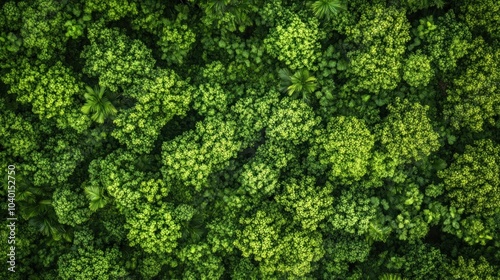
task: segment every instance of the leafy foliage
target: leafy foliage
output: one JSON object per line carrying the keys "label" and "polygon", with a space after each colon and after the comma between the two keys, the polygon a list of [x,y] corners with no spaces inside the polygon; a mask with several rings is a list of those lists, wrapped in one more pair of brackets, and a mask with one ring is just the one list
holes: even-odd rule
{"label": "leafy foliage", "polygon": [[42,119],[61,118],[75,100],[72,98],[80,92],[81,86],[71,69],[63,65],[60,61],[53,65],[31,63],[28,59],[24,59],[18,68],[11,71],[2,77],[3,82],[10,85],[9,93],[16,95],[16,100],[22,104],[28,104],[32,106],[32,111]]}
{"label": "leafy foliage", "polygon": [[451,71],[457,67],[458,60],[466,55],[472,47],[471,42],[471,33],[468,27],[462,22],[455,20],[456,16],[452,9],[437,20],[436,28],[426,35],[424,41],[428,43],[425,48],[436,64],[438,69],[444,72]]}
{"label": "leafy foliage", "polygon": [[356,25],[346,30],[348,37],[348,42],[358,47],[354,50],[347,53],[350,62],[350,66],[347,71],[349,75],[352,79],[349,85],[355,90],[365,90],[374,93],[384,90],[394,90],[401,78],[400,73],[403,63],[402,56],[405,51],[405,45],[410,39],[409,32],[410,26],[405,16],[404,11],[393,8],[385,8],[380,5],[375,5],[365,10],[360,19]]}
{"label": "leafy foliage", "polygon": [[320,164],[324,165],[331,166],[329,174],[332,179],[339,179],[347,183],[351,180],[358,180],[366,174],[372,148],[374,144],[374,137],[366,127],[365,123],[353,117],[348,117],[340,116],[330,120],[327,126],[326,131],[321,134],[326,136],[316,140],[317,146],[313,146],[310,151],[309,158],[312,167],[318,159]]}
{"label": "leafy foliage", "polygon": [[290,96],[296,96],[302,93],[303,100],[307,100],[309,99],[308,95],[312,94],[316,88],[317,84],[316,83],[316,78],[310,75],[308,69],[302,69],[298,71],[292,75],[290,73],[287,69],[280,69],[279,74],[282,81],[281,86],[282,91],[286,91]]}
{"label": "leafy foliage", "polygon": [[[74,250],[61,256],[57,262],[58,268],[58,276],[62,279],[110,279],[127,276],[127,274],[124,268],[120,264],[121,252],[115,247],[102,250],[98,245],[91,241],[93,238],[93,234],[87,229],[75,233],[74,245],[76,250]],[[81,237],[81,235],[89,235],[85,238]]]}
{"label": "leafy foliage", "polygon": [[431,122],[427,115],[428,107],[423,106],[418,103],[411,103],[407,100],[396,99],[395,103],[388,106],[390,113],[386,121],[381,130],[381,136],[380,141],[386,148],[388,152],[393,158],[404,161],[420,160],[430,155],[431,151],[436,151],[439,147],[438,134],[435,132]]}
{"label": "leafy foliage", "polygon": [[87,204],[85,199],[82,193],[76,192],[70,188],[67,184],[66,186],[59,188],[54,191],[52,204],[55,212],[58,217],[58,221],[62,224],[66,224],[71,226],[75,226],[83,223],[87,221],[90,217],[90,213],[89,209],[85,207]]}
{"label": "leafy foliage", "polygon": [[45,61],[50,59],[60,52],[65,50],[65,43],[68,39],[64,34],[64,23],[67,15],[62,2],[51,0],[38,0],[28,3],[21,3],[18,5],[19,9],[21,24],[22,25],[19,31],[28,56],[36,56],[40,59]]}
{"label": "leafy foliage", "polygon": [[280,23],[270,32],[268,37],[264,41],[267,52],[273,57],[287,65],[290,69],[295,70],[306,68],[312,70],[316,69],[315,63],[319,56],[319,50],[320,46],[319,41],[323,36],[323,35],[318,28],[318,22],[313,19],[308,22],[304,22],[296,15],[292,15],[292,18],[287,19]]}
{"label": "leafy foliage", "polygon": [[284,192],[280,195],[276,197],[276,201],[281,205],[285,206],[285,210],[293,213],[293,219],[298,222],[299,222],[303,229],[314,231],[318,226],[322,220],[332,214],[331,207],[333,203],[333,198],[329,195],[333,189],[331,185],[328,185],[324,188],[318,189],[312,177],[308,177],[298,182],[294,179],[284,187]]}
{"label": "leafy foliage", "polygon": [[95,121],[99,123],[103,123],[108,116],[112,116],[116,114],[117,110],[106,96],[104,96],[105,91],[105,87],[95,88],[93,89],[86,85],[86,92],[84,96],[86,100],[85,105],[81,109],[82,112],[86,114],[93,113],[92,118]]}
{"label": "leafy foliage", "polygon": [[150,74],[153,68],[155,62],[149,49],[140,40],[132,40],[122,33],[117,29],[112,29],[102,28],[99,24],[95,24],[88,29],[88,38],[92,44],[86,46],[80,56],[85,60],[85,66],[82,71],[89,75],[99,77],[99,85],[115,92],[120,88],[126,88],[138,83],[141,78]]}
{"label": "leafy foliage", "polygon": [[299,1],[277,0],[198,0],[176,1],[150,0],[5,0],[0,5],[0,161],[5,187],[0,189],[4,219],[15,209],[16,240],[8,229],[0,232],[2,252],[16,251],[15,273],[2,269],[0,279],[468,279],[499,279],[500,266],[500,181],[499,6],[497,1],[384,0],[319,0]]}
{"label": "leafy foliage", "polygon": [[466,1],[462,4],[461,8],[463,12],[462,16],[469,27],[473,29],[480,29],[485,30],[492,37],[496,38],[500,38],[500,31],[499,24],[500,19],[498,16],[499,7],[495,1],[491,0],[479,2],[473,1]]}
{"label": "leafy foliage", "polygon": [[99,186],[89,186],[84,188],[87,197],[90,202],[90,207],[89,205],[90,210],[95,211],[105,206],[107,202],[107,199],[105,195],[104,197],[104,191],[103,189],[98,187]]}
{"label": "leafy foliage", "polygon": [[163,53],[162,58],[172,63],[182,64],[185,58],[192,47],[196,40],[195,38],[196,34],[191,30],[185,22],[188,18],[186,11],[179,10],[178,16],[175,22],[166,21],[160,33],[160,39],[158,43]]}
{"label": "leafy foliage", "polygon": [[493,268],[484,257],[480,257],[479,262],[473,259],[469,259],[465,260],[463,256],[459,256],[457,261],[453,261],[453,266],[448,267],[447,270],[451,276],[455,279],[495,279],[498,275]]}
{"label": "leafy foliage", "polygon": [[319,0],[312,3],[311,6],[316,17],[329,19],[335,16],[339,11],[340,10],[345,8],[341,2],[340,0]]}
{"label": "leafy foliage", "polygon": [[308,140],[313,130],[320,120],[320,118],[315,116],[311,108],[303,102],[299,100],[294,100],[287,98],[283,98],[271,115],[269,119],[266,135],[270,138],[277,141],[289,141],[295,144],[299,144]]}
{"label": "leafy foliage", "polygon": [[152,151],[154,142],[158,137],[163,126],[176,115],[184,116],[190,103],[193,89],[185,82],[181,80],[174,71],[161,69],[163,70],[154,70],[149,78],[141,81],[141,83],[126,90],[123,95],[136,100],[135,105],[131,108],[126,109],[120,112],[113,121],[116,127],[111,134],[121,143],[126,145],[131,149],[140,152]]}
{"label": "leafy foliage", "polygon": [[498,211],[498,205],[500,199],[498,189],[500,181],[499,163],[500,147],[489,140],[477,140],[473,146],[467,145],[463,154],[455,154],[453,163],[446,169],[438,172],[438,175],[443,178],[447,194],[452,201],[452,205],[458,208],[465,208],[465,213],[486,216],[495,215]]}
{"label": "leafy foliage", "polygon": [[94,12],[100,13],[103,19],[107,21],[111,21],[118,20],[128,15],[133,15],[137,14],[137,5],[134,1],[124,0],[118,0],[108,1],[104,2],[95,0],[84,1],[84,7],[83,11],[87,14],[91,14]]}
{"label": "leafy foliage", "polygon": [[425,55],[418,53],[410,56],[407,60],[403,68],[404,73],[402,78],[411,86],[418,87],[425,86],[429,83],[433,76],[433,72],[431,68],[431,60]]}
{"label": "leafy foliage", "polygon": [[476,47],[473,53],[469,57],[467,63],[467,67],[463,74],[457,76],[453,81],[453,85],[447,98],[447,105],[445,111],[445,116],[450,119],[452,126],[457,129],[465,127],[474,131],[481,131],[487,124],[494,125],[499,114],[500,96],[497,92],[500,81],[500,76],[496,70],[499,67],[500,51],[489,48],[481,38],[476,41]]}
{"label": "leafy foliage", "polygon": [[206,0],[202,1],[198,0],[189,0],[192,2],[197,2],[204,12],[204,16],[202,20],[207,26],[215,23],[218,28],[226,29],[233,32],[237,30],[243,32],[245,28],[252,25],[253,21],[252,16],[257,10],[261,1],[255,0]]}

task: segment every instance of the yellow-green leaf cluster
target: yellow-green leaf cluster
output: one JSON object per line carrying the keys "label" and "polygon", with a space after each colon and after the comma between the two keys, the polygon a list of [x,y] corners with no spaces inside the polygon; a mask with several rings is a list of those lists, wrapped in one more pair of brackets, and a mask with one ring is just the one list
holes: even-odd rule
{"label": "yellow-green leaf cluster", "polygon": [[349,84],[354,90],[358,91],[365,90],[373,93],[377,93],[382,90],[392,90],[396,87],[401,78],[400,74],[403,63],[403,55],[405,52],[405,45],[410,39],[409,33],[410,25],[405,15],[404,10],[399,10],[393,7],[387,8],[380,5],[375,5],[366,9],[356,25],[346,30],[348,37],[348,41],[356,46],[355,50],[351,51],[347,55],[350,60],[350,65],[347,70],[348,74],[352,79]]}
{"label": "yellow-green leaf cluster", "polygon": [[313,18],[306,22],[302,21],[298,15],[294,15],[293,18],[288,19],[285,24],[280,24],[275,27],[264,41],[268,53],[275,58],[284,63],[292,70],[297,70],[302,68],[306,68],[312,70],[317,70],[315,63],[321,54],[319,41],[323,36],[318,27],[319,25],[317,19]]}
{"label": "yellow-green leaf cluster", "polygon": [[412,103],[405,99],[402,102],[398,97],[394,103],[388,106],[390,113],[382,125],[379,136],[382,143],[391,157],[396,160],[402,162],[409,162],[421,160],[429,155],[440,147],[439,140],[439,134],[435,132],[430,119],[427,115],[429,108],[428,106],[423,106],[419,103]]}
{"label": "yellow-green leaf cluster", "polygon": [[348,117],[340,116],[331,119],[328,124],[326,130],[322,131],[315,140],[315,145],[311,148],[309,156],[312,162],[317,158],[321,164],[331,166],[329,173],[332,179],[337,178],[344,180],[358,180],[366,174],[369,161],[371,157],[371,151],[374,144],[374,137],[370,132],[363,121],[353,117]]}

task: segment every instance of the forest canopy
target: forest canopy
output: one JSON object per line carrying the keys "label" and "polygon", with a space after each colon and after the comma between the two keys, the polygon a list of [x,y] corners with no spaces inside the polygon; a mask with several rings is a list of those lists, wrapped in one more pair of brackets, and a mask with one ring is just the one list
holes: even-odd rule
{"label": "forest canopy", "polygon": [[[0,161],[2,169],[2,217],[7,226],[15,215],[15,229],[2,225],[0,248],[4,258],[0,279],[243,279],[500,279],[500,4],[494,0],[310,0],[9,0],[0,2]],[[15,264],[9,264],[10,252],[15,252]]]}

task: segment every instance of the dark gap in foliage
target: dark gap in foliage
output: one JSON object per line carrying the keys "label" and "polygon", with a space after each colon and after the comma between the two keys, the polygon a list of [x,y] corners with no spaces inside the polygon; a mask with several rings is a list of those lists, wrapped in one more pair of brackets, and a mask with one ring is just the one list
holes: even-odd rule
{"label": "dark gap in foliage", "polygon": [[496,116],[492,118],[495,124],[495,126],[488,122],[485,122],[484,126],[483,131],[476,133],[475,139],[485,139],[487,138],[492,140],[500,144],[500,116],[496,115],[498,116]]}
{"label": "dark gap in foliage", "polygon": [[[179,239],[185,243],[195,243],[200,241],[206,238],[208,231],[206,227],[207,221],[206,222],[207,215],[204,213],[196,212],[192,218],[188,221],[183,222],[182,227],[181,225],[182,231],[182,237]],[[194,205],[195,207],[198,205]]]}
{"label": "dark gap in foliage", "polygon": [[[155,61],[155,65],[156,67],[165,69],[169,67],[166,61],[161,58],[163,54],[160,48],[158,47],[157,42],[159,41],[159,37],[155,35],[148,32],[142,31],[137,31],[142,33],[140,37],[142,42],[151,50],[152,50],[152,55]],[[144,34],[148,34],[145,37]]]}
{"label": "dark gap in foliage", "polygon": [[436,103],[435,101],[436,107],[436,111],[440,116],[444,117],[443,112],[443,108],[446,101],[448,95],[447,91],[451,83],[441,80],[436,83],[433,86],[436,92],[435,97]]}
{"label": "dark gap in foliage", "polygon": [[118,28],[125,32],[125,34],[129,36],[132,34],[133,30],[131,24],[131,19],[127,17],[123,18],[122,18],[116,21],[113,21],[107,22],[106,27],[111,28]]}
{"label": "dark gap in foliage", "polygon": [[129,109],[134,107],[136,103],[136,101],[134,98],[127,96],[120,92],[116,93],[108,93],[109,95],[109,99],[114,106],[118,111],[121,111]]}
{"label": "dark gap in foliage", "polygon": [[356,263],[348,263],[348,271],[352,273],[353,272],[355,272],[358,268],[358,264]]}
{"label": "dark gap in foliage", "polygon": [[213,173],[210,177],[210,181],[215,185],[220,186],[230,186],[230,188],[234,189],[238,188],[239,184],[237,181],[240,171],[242,167],[253,159],[257,151],[258,147],[265,143],[265,129],[260,130],[261,138],[251,146],[244,149],[238,152],[236,158],[230,160],[230,164],[225,168],[218,172]]}
{"label": "dark gap in foliage", "polygon": [[[81,192],[83,192],[83,189],[81,189],[81,186],[85,180],[89,179],[88,166],[89,168],[90,162],[94,159],[87,156],[84,160],[79,162],[76,166],[72,174],[69,176],[68,181],[72,183],[76,189],[74,189],[74,191]],[[86,147],[82,147],[81,151],[84,152],[85,148]]]}
{"label": "dark gap in foliage", "polygon": [[237,32],[237,35],[241,38],[246,40],[251,38],[253,36],[255,29],[256,31],[256,27],[255,25],[251,25],[253,26],[246,27],[244,31],[245,32]]}
{"label": "dark gap in foliage", "polygon": [[426,243],[432,245],[436,247],[440,247],[439,246],[443,240],[443,236],[441,230],[442,229],[438,226],[431,226],[426,236],[423,240]]}
{"label": "dark gap in foliage", "polygon": [[85,60],[81,58],[81,53],[86,45],[90,45],[90,42],[86,36],[82,36],[76,39],[69,39],[66,44],[66,50],[64,54],[64,61],[65,65],[72,69],[76,73],[82,73],[83,67],[84,69]]}
{"label": "dark gap in foliage", "polygon": [[181,116],[177,115],[170,120],[161,130],[160,137],[162,137],[162,141],[167,141],[171,140],[187,131],[194,129],[196,125],[199,121],[203,120],[203,116],[199,115],[197,111],[192,109],[186,113],[186,116]]}
{"label": "dark gap in foliage", "polygon": [[172,68],[178,75],[184,79],[191,79],[195,83],[196,83],[200,75],[192,71],[197,71],[204,52],[203,44],[201,42],[201,37],[197,32],[195,35],[195,41],[192,45],[183,62],[181,65],[174,64],[165,68]]}
{"label": "dark gap in foliage", "polygon": [[377,107],[379,108],[379,115],[381,119],[385,119],[389,114],[390,112],[387,107],[386,105],[384,106]]}
{"label": "dark gap in foliage", "polygon": [[328,181],[328,176],[323,174],[324,175],[318,176],[316,178],[316,186],[321,187],[325,186],[327,181]]}
{"label": "dark gap in foliage", "polygon": [[409,12],[405,13],[407,14],[408,21],[412,23],[416,22],[417,26],[418,24],[418,20],[425,17],[432,15],[435,19],[447,13],[451,8],[447,5],[444,6],[444,7],[440,9],[436,7],[430,7],[413,12]]}
{"label": "dark gap in foliage", "polygon": [[[93,123],[86,134],[82,138],[83,145],[82,150],[84,157],[86,158],[83,164],[88,167],[88,166],[93,159],[101,157],[104,157],[109,154],[117,148],[125,148],[125,145],[120,144],[111,134],[113,127],[111,120],[106,120],[104,124]],[[96,140],[96,137],[92,133],[100,134],[104,132],[107,136],[105,141],[99,142],[101,140]]]}
{"label": "dark gap in foliage", "polygon": [[153,154],[139,156],[134,164],[137,169],[138,170],[146,172],[157,172],[161,167],[161,158],[160,154],[151,153]]}
{"label": "dark gap in foliage", "polygon": [[[199,7],[195,4],[193,5],[190,3],[188,3],[192,1],[178,0],[170,0],[168,4],[166,5],[166,9],[164,9],[163,14],[164,15],[171,20],[175,20],[177,16],[178,12],[175,7],[176,5],[189,6],[190,10],[191,9],[194,7]],[[159,1],[162,2],[162,0]]]}
{"label": "dark gap in foliage", "polygon": [[154,145],[154,154],[160,154],[163,142],[172,140],[176,137],[183,134],[184,132],[192,130],[195,128],[197,122],[201,121],[204,118],[196,112],[198,111],[192,109],[186,113],[186,116],[181,116],[177,115],[172,118],[166,125],[162,127],[161,131]]}
{"label": "dark gap in foliage", "polygon": [[237,159],[242,161],[247,162],[252,158],[254,157],[256,153],[258,148],[263,144],[265,143],[265,137],[266,133],[265,132],[266,128],[264,128],[259,132],[260,136],[259,140],[252,145],[240,151],[237,156]]}
{"label": "dark gap in foliage", "polygon": [[121,29],[124,33],[126,35],[133,40],[139,40],[148,47],[149,51],[150,49],[155,62],[155,66],[162,68],[168,68],[166,62],[161,59],[162,53],[160,48],[158,48],[157,43],[159,39],[158,36],[155,35],[143,30],[134,30],[132,27],[130,18],[127,17],[114,22],[108,23],[108,27],[116,27]]}
{"label": "dark gap in foliage", "polygon": [[451,234],[440,231],[441,239],[441,243],[437,246],[442,253],[455,260],[459,255],[472,257],[471,248],[475,247],[474,245],[472,246],[466,243],[462,240]]}
{"label": "dark gap in foliage", "polygon": [[8,93],[10,87],[6,84],[0,79],[0,93],[2,97],[0,97],[3,101],[6,109],[21,115],[27,114],[28,115],[32,115],[32,106],[28,104],[24,104],[17,101],[16,99],[16,95]]}
{"label": "dark gap in foliage", "polygon": [[[237,158],[231,160],[227,167],[217,172],[212,173],[209,177],[209,185],[214,187],[220,191],[220,195],[224,195],[222,190],[225,186],[234,189],[235,189],[240,185],[237,181],[237,177],[239,176],[239,171],[246,162],[241,161]],[[220,199],[223,197],[218,197],[216,199]]]}

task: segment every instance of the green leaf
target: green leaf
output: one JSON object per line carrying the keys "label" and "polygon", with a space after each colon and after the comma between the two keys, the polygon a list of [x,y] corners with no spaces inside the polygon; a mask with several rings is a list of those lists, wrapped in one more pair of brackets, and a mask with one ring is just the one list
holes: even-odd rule
{"label": "green leaf", "polygon": [[320,1],[316,1],[312,4],[312,8],[315,15],[316,16],[320,18],[324,18],[328,19],[332,18],[336,15],[337,15],[340,10],[345,9],[340,0],[318,0]]}
{"label": "green leaf", "polygon": [[404,204],[406,205],[410,205],[414,203],[414,199],[412,198],[410,198],[406,200]]}
{"label": "green leaf", "polygon": [[114,106],[108,99],[105,95],[105,87],[97,87],[94,89],[88,86],[84,86],[87,92],[83,95],[87,101],[81,109],[84,114],[88,114],[93,113],[92,118],[95,121],[99,123],[104,123],[104,120],[108,117],[113,116],[118,112]]}
{"label": "green leaf", "polygon": [[342,71],[347,69],[347,65],[348,65],[346,61],[342,60],[340,60],[337,64],[337,70]]}
{"label": "green leaf", "polygon": [[89,200],[94,201],[94,200],[98,200],[102,198],[101,188],[100,188],[96,186],[89,186],[84,188],[86,194]]}
{"label": "green leaf", "polygon": [[447,138],[448,144],[453,145],[455,143],[456,139],[457,138],[453,135],[448,135]]}

